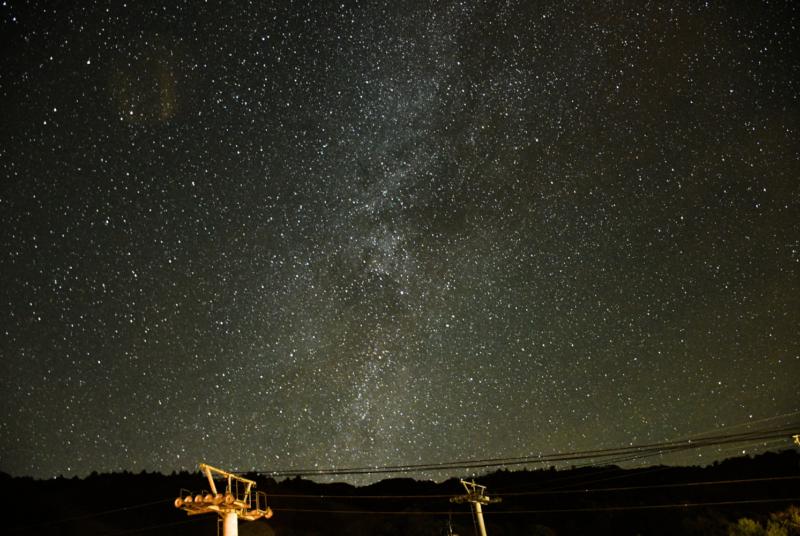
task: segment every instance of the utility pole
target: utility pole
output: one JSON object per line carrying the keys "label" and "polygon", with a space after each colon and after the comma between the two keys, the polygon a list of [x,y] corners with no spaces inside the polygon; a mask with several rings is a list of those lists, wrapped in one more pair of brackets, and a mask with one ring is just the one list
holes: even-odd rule
{"label": "utility pole", "polygon": [[501,498],[490,498],[485,494],[486,486],[478,485],[474,481],[468,482],[462,479],[460,481],[464,487],[467,494],[459,496],[453,497],[449,500],[454,503],[462,503],[467,502],[471,503],[479,526],[480,536],[487,536],[487,534],[483,518],[482,505],[493,503],[501,502]]}
{"label": "utility pole", "polygon": [[[256,482],[202,463],[198,465],[207,478],[211,491],[198,494],[193,496],[191,492],[182,489],[180,496],[174,500],[174,507],[184,509],[188,515],[194,515],[215,512],[223,519],[223,536],[238,536],[238,518],[251,521],[262,518],[267,519],[271,518],[273,513],[266,503],[266,494],[262,492],[254,492]],[[224,493],[219,493],[213,477],[226,481]]]}

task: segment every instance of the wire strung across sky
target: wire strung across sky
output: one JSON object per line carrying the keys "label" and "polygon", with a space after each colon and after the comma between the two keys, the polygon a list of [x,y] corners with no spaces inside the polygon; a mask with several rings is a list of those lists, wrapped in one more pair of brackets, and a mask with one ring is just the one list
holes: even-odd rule
{"label": "wire strung across sky", "polygon": [[[566,495],[659,489],[748,484],[796,480],[800,480],[800,475],[755,478],[685,482],[619,487],[591,488],[583,486],[579,489],[546,489],[511,492],[496,492],[491,495],[498,497]],[[604,507],[526,510],[507,510],[490,512],[490,515],[500,515],[584,512],[660,509],[769,503],[794,502],[800,500],[797,496],[784,498],[755,498],[732,501],[700,502],[686,502],[670,504],[634,505],[617,505]],[[311,494],[293,493],[289,494],[269,493],[270,498],[314,500],[398,500],[449,499],[452,494]],[[391,511],[300,508],[282,506],[272,508],[277,512],[346,514],[353,515],[469,515],[469,512],[437,511]],[[22,534],[48,526],[73,521],[115,514],[172,502],[172,498],[125,506],[101,512],[50,521],[13,529],[11,533]],[[178,522],[147,527],[113,534],[127,534],[152,530],[187,522]],[[660,466],[658,470],[666,469]]]}
{"label": "wire strung across sky", "polygon": [[[578,467],[597,466],[599,462],[606,466],[682,450],[735,445],[747,442],[762,445],[779,440],[784,440],[796,433],[800,425],[794,424],[735,433],[710,432],[683,439],[624,447],[557,453],[541,456],[475,459],[439,463],[336,469],[285,470],[279,471],[249,471],[263,476],[334,475],[369,473],[399,473],[418,472],[434,470],[484,468],[558,461],[587,460],[584,464],[574,465]],[[762,478],[675,483],[638,486],[599,488],[586,487],[587,481],[583,479],[580,489],[557,489],[510,492],[495,492],[493,496],[545,495],[626,491],[676,487],[685,487],[739,484],[800,479],[800,475]],[[799,501],[799,497],[755,499],[716,502],[618,506],[553,510],[529,510],[494,512],[493,515],[518,514],[585,512],[596,511],[656,509]],[[270,493],[270,497],[327,500],[358,499],[381,500],[450,498],[449,494],[383,495],[276,494]],[[434,515],[455,513],[429,511],[411,512],[340,510],[279,507],[272,509],[278,512],[338,513],[370,515],[390,515],[405,514]],[[123,512],[170,502],[169,499],[127,506],[96,513],[18,528],[12,532],[23,533],[28,530],[54,524]],[[799,411],[729,427],[729,429],[800,415]],[[125,532],[120,534],[149,531],[165,525],[159,525]],[[570,482],[569,487],[575,486],[576,482]],[[663,470],[662,466],[652,470]],[[597,478],[590,483],[598,483]]]}
{"label": "wire strung across sky", "polygon": [[412,473],[455,469],[478,469],[558,462],[587,460],[591,466],[599,462],[610,464],[620,463],[683,451],[737,444],[756,441],[763,442],[789,437],[798,430],[798,425],[769,428],[743,432],[709,435],[692,439],[685,439],[620,447],[529,456],[497,458],[488,458],[434,463],[336,468],[311,468],[268,470],[256,470],[247,472],[274,477],[338,475]]}
{"label": "wire strung across sky", "polygon": [[[539,495],[554,495],[595,493],[629,491],[672,488],[743,484],[777,481],[800,480],[800,476],[781,476],[744,479],[738,479],[714,481],[701,481],[618,487],[596,488],[588,488],[561,490],[539,490],[512,492],[493,492],[492,497],[505,497]],[[287,493],[270,493],[269,498],[282,498],[328,500],[386,500],[437,499],[449,499],[453,494],[347,494],[309,494]]]}
{"label": "wire strung across sky", "polygon": [[[716,506],[729,506],[749,504],[785,503],[799,501],[800,497],[750,499],[723,501],[693,502],[670,503],[646,505],[623,505],[600,507],[548,509],[503,510],[489,511],[484,512],[484,516],[497,516],[531,514],[576,513],[606,511],[626,511],[664,509],[690,508]],[[375,511],[370,510],[322,509],[302,508],[276,508],[274,512],[315,513],[320,514],[324,513],[337,515],[344,514],[354,515],[387,516],[399,515],[442,516],[448,515],[461,516],[472,515],[469,511],[449,511],[438,510],[424,511],[398,510],[394,511],[390,510]]]}
{"label": "wire strung across sky", "polygon": [[[799,480],[800,476],[784,476],[758,478],[712,481],[703,481],[607,488],[587,488],[568,490],[543,490],[518,492],[492,493],[496,497],[506,497],[532,495],[580,494],[670,488],[742,484],[776,481]],[[720,501],[714,502],[619,506],[549,510],[513,510],[492,512],[491,515],[505,515],[509,514],[583,512],[607,510],[634,510],[742,504],[752,504],[768,502],[788,502],[800,500],[800,498],[751,499],[736,501]],[[281,494],[269,493],[270,498],[286,498],[323,500],[392,500],[449,499],[451,494],[355,495],[313,494]],[[272,509],[277,512],[349,514],[362,515],[397,515],[401,514],[418,515],[468,515],[470,512],[448,511],[396,511],[352,510],[279,507]],[[125,511],[147,508],[160,504],[172,503],[172,498],[117,508],[85,515],[49,521],[12,529],[12,533],[23,534],[52,525],[115,514]],[[198,520],[156,525],[113,534],[125,534],[143,532],[168,526],[179,525]]]}

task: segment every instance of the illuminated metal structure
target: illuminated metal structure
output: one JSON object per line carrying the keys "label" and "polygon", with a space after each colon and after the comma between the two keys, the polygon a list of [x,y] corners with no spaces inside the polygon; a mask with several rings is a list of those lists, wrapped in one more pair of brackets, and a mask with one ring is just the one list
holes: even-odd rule
{"label": "illuminated metal structure", "polygon": [[453,497],[449,500],[454,503],[461,503],[468,502],[472,504],[475,516],[477,520],[481,536],[487,536],[486,530],[483,518],[482,505],[493,503],[501,502],[501,498],[490,498],[485,494],[486,486],[478,485],[474,481],[468,482],[462,479],[460,480],[466,491],[466,495]]}
{"label": "illuminated metal structure", "polygon": [[[223,521],[223,536],[238,536],[238,518],[252,521],[262,518],[267,519],[271,518],[273,513],[266,503],[266,494],[262,492],[254,492],[256,482],[202,463],[198,466],[207,478],[211,491],[194,495],[186,490],[181,490],[181,494],[174,502],[175,507],[183,509],[190,515],[209,513],[217,513]],[[219,492],[215,482],[215,478],[226,481],[224,492]]]}
{"label": "illuminated metal structure", "polygon": [[800,434],[797,434],[793,436],[794,442],[796,444],[799,446],[800,446]]}

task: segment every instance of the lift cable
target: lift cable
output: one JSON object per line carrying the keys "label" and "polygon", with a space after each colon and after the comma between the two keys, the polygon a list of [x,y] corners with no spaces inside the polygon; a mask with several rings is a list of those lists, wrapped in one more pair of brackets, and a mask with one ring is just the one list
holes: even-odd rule
{"label": "lift cable", "polygon": [[276,477],[303,475],[310,476],[400,473],[447,470],[448,469],[470,469],[509,466],[560,461],[591,460],[625,456],[621,461],[629,461],[628,456],[636,457],[657,455],[757,440],[781,439],[791,432],[797,430],[796,425],[772,429],[744,432],[733,434],[721,434],[693,440],[680,440],[583,451],[499,458],[490,458],[419,464],[368,466],[341,468],[318,468],[267,470],[252,470],[247,473]]}
{"label": "lift cable", "polygon": [[[495,510],[485,513],[486,517],[497,516],[527,514],[570,513],[606,511],[626,511],[656,509],[665,509],[752,504],[781,503],[800,501],[800,497],[764,498],[758,498],[738,500],[699,502],[686,502],[666,504],[638,505],[624,505],[600,507],[523,510]],[[295,508],[274,508],[275,512],[314,513],[365,515],[383,515],[387,516],[396,515],[415,515],[432,516],[449,515],[449,511],[430,510],[432,511],[386,510],[379,511],[363,510],[296,508]],[[467,511],[460,512],[456,511],[451,514],[460,516],[471,515]]]}
{"label": "lift cable", "polygon": [[[596,488],[588,488],[561,490],[539,490],[493,493],[492,495],[498,497],[505,497],[539,495],[556,495],[628,491],[654,489],[721,485],[742,484],[776,481],[800,480],[800,474],[790,476],[767,477],[747,479],[737,479],[713,481],[700,481],[620,487]],[[396,495],[388,494],[356,494],[352,495],[334,494],[310,494],[268,493],[271,498],[331,500],[402,500],[425,499],[448,499],[453,494],[400,494]]]}

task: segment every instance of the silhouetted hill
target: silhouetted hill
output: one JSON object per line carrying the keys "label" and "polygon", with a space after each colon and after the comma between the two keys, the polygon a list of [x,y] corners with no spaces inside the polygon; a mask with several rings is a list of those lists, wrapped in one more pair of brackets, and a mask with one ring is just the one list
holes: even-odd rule
{"label": "silhouetted hill", "polygon": [[[626,470],[615,466],[582,468],[569,470],[499,471],[475,479],[487,487],[489,496],[503,498],[501,503],[485,506],[487,530],[490,536],[564,534],[727,534],[728,525],[745,516],[763,521],[769,513],[786,509],[800,494],[800,456],[795,450],[727,460],[707,467],[653,467]],[[190,516],[172,505],[181,488],[197,492],[209,487],[200,473],[180,473],[167,476],[153,473],[93,474],[86,478],[39,480],[12,477],[0,472],[0,487],[10,534],[109,535],[135,534],[216,536],[217,531],[213,515]],[[437,483],[406,478],[385,480],[361,488],[345,484],[320,484],[300,477],[279,481],[250,474],[261,491],[266,491],[275,515],[270,521],[240,522],[240,535],[441,535],[451,517],[454,530],[463,536],[473,534],[473,522],[468,505],[451,503],[447,498],[464,492],[457,478]]]}

